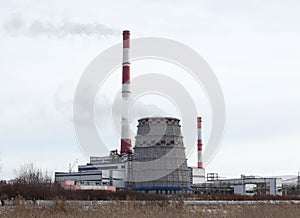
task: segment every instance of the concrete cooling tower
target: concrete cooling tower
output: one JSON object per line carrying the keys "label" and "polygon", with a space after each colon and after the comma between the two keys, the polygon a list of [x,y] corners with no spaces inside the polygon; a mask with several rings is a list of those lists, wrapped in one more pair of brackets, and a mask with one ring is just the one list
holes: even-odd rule
{"label": "concrete cooling tower", "polygon": [[190,172],[187,166],[187,162],[185,154],[185,149],[183,143],[183,139],[181,132],[180,120],[175,118],[165,117],[149,117],[138,120],[138,128],[135,142],[134,155],[131,161],[128,161],[128,186],[130,189],[164,193],[177,193],[184,190],[189,190],[191,186],[190,177]]}

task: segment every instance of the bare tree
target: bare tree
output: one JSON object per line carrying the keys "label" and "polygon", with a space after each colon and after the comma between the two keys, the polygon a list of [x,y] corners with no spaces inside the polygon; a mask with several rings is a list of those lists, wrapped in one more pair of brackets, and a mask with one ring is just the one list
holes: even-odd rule
{"label": "bare tree", "polygon": [[20,167],[20,169],[16,170],[16,177],[14,180],[14,182],[18,183],[27,184],[34,184],[51,183],[52,180],[47,171],[44,171],[34,166],[33,163],[29,163],[31,164],[25,164]]}

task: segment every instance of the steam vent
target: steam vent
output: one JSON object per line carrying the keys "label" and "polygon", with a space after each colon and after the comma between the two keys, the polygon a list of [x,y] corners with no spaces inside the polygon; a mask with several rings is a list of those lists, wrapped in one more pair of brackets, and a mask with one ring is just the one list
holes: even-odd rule
{"label": "steam vent", "polygon": [[191,186],[189,171],[185,154],[185,149],[183,143],[183,139],[181,132],[180,120],[175,118],[163,117],[149,117],[138,120],[138,128],[135,143],[133,160],[128,162],[128,186],[135,190],[141,190],[157,192],[173,193],[180,192],[180,190],[189,190]]}

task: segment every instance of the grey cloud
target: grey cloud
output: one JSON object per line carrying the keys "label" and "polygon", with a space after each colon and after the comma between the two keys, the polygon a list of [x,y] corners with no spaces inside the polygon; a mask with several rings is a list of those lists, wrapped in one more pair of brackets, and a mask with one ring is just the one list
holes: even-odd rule
{"label": "grey cloud", "polygon": [[34,20],[26,22],[24,18],[21,14],[17,13],[13,13],[6,21],[3,25],[5,31],[12,36],[23,35],[33,37],[35,36],[46,35],[50,37],[55,37],[62,38],[70,36],[82,36],[80,37],[88,36],[107,37],[115,35],[120,34],[118,30],[108,27],[103,24],[95,22],[91,23],[81,23],[65,20],[58,23],[53,23],[44,21]]}

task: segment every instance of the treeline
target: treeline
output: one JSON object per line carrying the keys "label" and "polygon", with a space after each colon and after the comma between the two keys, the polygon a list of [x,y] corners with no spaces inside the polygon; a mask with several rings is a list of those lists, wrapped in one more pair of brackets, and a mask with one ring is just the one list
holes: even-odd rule
{"label": "treeline", "polygon": [[146,194],[141,192],[135,191],[119,191],[115,192],[103,190],[67,190],[62,188],[57,184],[24,184],[17,183],[13,184],[0,184],[0,200],[9,200],[14,199],[21,196],[26,200],[53,200],[59,198],[66,200],[145,200],[149,201],[156,200],[167,200],[167,197],[163,195],[153,194]]}
{"label": "treeline", "polygon": [[61,188],[58,184],[22,184],[17,183],[13,184],[0,184],[0,200],[11,200],[20,197],[24,198],[26,200],[54,200],[58,198],[66,200],[138,200],[155,201],[178,200],[232,200],[230,201],[239,200],[300,200],[300,197],[284,196],[278,196],[262,195],[252,196],[230,195],[198,195],[193,194],[175,195],[171,196],[156,194],[147,194],[142,192],[134,191],[119,191],[115,192],[103,190],[69,190]]}

